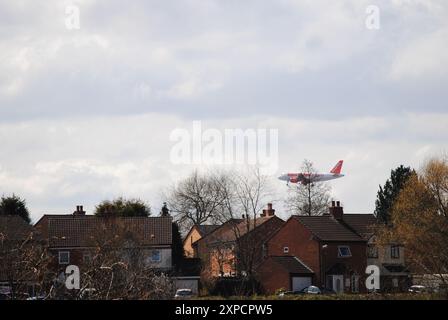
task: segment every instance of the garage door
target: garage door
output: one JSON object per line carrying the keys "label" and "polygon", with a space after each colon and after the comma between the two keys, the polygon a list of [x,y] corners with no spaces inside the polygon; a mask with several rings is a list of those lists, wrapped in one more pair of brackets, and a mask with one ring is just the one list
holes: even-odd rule
{"label": "garage door", "polygon": [[312,284],[311,277],[292,277],[292,291],[299,291],[306,287],[311,285]]}

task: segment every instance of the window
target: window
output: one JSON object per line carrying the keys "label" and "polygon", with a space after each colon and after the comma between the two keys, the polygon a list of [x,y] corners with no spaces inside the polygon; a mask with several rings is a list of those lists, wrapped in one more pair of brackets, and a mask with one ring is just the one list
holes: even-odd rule
{"label": "window", "polygon": [[391,246],[391,258],[396,259],[400,258],[400,250],[399,246],[393,245],[395,246]]}
{"label": "window", "polygon": [[368,253],[367,251],[368,258],[378,258],[378,247],[374,245],[369,245],[368,248]]}
{"label": "window", "polygon": [[160,262],[161,260],[161,252],[158,250],[152,250],[151,253],[151,261],[154,262]]}
{"label": "window", "polygon": [[398,288],[399,284],[399,282],[397,278],[393,278],[392,280],[392,284],[394,288]]}
{"label": "window", "polygon": [[338,246],[338,257],[343,258],[349,257],[353,256],[351,254],[350,247],[348,246]]}
{"label": "window", "polygon": [[60,251],[58,255],[59,260],[59,264],[69,264],[70,262],[70,252],[66,251]]}
{"label": "window", "polygon": [[353,293],[358,293],[359,291],[359,276],[355,274],[354,273],[351,277],[351,289]]}
{"label": "window", "polygon": [[285,247],[284,246],[283,251],[285,254],[289,253],[289,247]]}
{"label": "window", "polygon": [[83,256],[83,262],[86,263],[91,263],[92,259],[92,257],[90,253],[84,253]]}

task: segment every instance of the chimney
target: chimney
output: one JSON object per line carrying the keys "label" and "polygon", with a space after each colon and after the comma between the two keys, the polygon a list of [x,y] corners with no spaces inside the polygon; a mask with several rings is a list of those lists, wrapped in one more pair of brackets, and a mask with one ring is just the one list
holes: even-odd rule
{"label": "chimney", "polygon": [[267,209],[263,209],[263,213],[259,216],[261,217],[265,217],[274,216],[275,214],[275,209],[272,209],[272,203],[268,203],[267,205]]}
{"label": "chimney", "polygon": [[330,215],[332,215],[335,219],[340,220],[344,219],[343,218],[343,208],[340,204],[340,201],[332,201],[331,206],[329,209]]}
{"label": "chimney", "polygon": [[73,212],[73,215],[84,216],[86,212],[83,210],[83,206],[82,205],[78,205],[77,207],[76,205],[76,211]]}

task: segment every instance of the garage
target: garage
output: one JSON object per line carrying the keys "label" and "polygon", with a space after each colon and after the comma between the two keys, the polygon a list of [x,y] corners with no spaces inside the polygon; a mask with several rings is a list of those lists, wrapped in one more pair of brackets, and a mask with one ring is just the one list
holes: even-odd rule
{"label": "garage", "polygon": [[308,286],[312,285],[312,279],[311,277],[303,276],[301,277],[292,277],[292,291],[299,291]]}

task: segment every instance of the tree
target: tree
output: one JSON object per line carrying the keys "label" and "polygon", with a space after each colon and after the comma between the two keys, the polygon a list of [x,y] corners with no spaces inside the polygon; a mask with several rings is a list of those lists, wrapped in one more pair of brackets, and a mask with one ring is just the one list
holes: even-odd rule
{"label": "tree", "polygon": [[305,183],[298,183],[294,186],[290,187],[286,201],[286,206],[292,214],[315,216],[322,215],[327,212],[330,201],[330,188],[328,184],[320,182],[315,182],[313,181],[316,176],[317,172],[314,167],[312,162],[308,160],[304,160],[302,167],[302,171],[307,178]]}
{"label": "tree", "polygon": [[253,280],[255,275],[255,267],[259,257],[260,249],[262,244],[258,236],[250,232],[259,225],[260,213],[262,213],[263,207],[272,199],[272,192],[267,176],[261,174],[258,168],[250,168],[244,172],[239,172],[231,171],[223,173],[215,177],[216,182],[219,186],[221,203],[219,207],[219,213],[216,217],[220,223],[228,223],[233,235],[233,241],[225,243],[214,243],[215,259],[220,267],[227,265],[236,265],[238,272],[244,271],[248,279]]}
{"label": "tree", "polygon": [[437,277],[446,287],[448,283],[448,200],[448,160],[435,158],[428,161],[418,174],[412,174],[404,184],[392,207],[390,219],[392,224],[383,226],[380,231],[378,239],[383,243],[395,242],[406,247],[406,258],[417,272]]}
{"label": "tree", "polygon": [[143,201],[139,199],[124,199],[123,196],[111,201],[106,200],[97,205],[95,209],[95,215],[100,216],[111,216],[134,217],[141,216],[145,217],[151,215],[151,210],[150,206]]}
{"label": "tree", "polygon": [[175,219],[183,230],[187,230],[194,225],[200,225],[209,222],[214,219],[223,200],[220,186],[213,175],[209,174],[201,174],[195,170],[191,175],[181,181],[168,192],[167,200]]}
{"label": "tree", "polygon": [[180,233],[178,224],[174,221],[172,224],[172,262],[174,267],[176,271],[181,270],[184,259],[184,251],[182,237]]}
{"label": "tree", "polygon": [[30,215],[26,205],[26,201],[17,196],[13,194],[12,196],[8,197],[3,196],[1,197],[0,206],[0,215],[15,215],[19,216],[24,219],[27,223],[31,223]]}
{"label": "tree", "polygon": [[[81,290],[74,292],[76,299],[110,300],[115,299],[133,300],[142,299],[158,300],[172,298],[174,288],[170,279],[162,273],[156,271],[153,264],[148,258],[148,251],[142,244],[143,239],[141,234],[131,232],[125,221],[119,218],[104,219],[96,228],[90,240],[88,253],[90,257],[89,261],[85,262],[81,270]],[[87,289],[92,290],[88,296],[83,294]]]}
{"label": "tree", "polygon": [[24,221],[20,217],[14,216],[0,217],[0,281],[9,286],[11,299],[24,299],[31,285],[35,288],[35,293],[41,293],[46,291],[46,284],[52,274],[47,270],[51,260],[46,247],[40,236]]}
{"label": "tree", "polygon": [[375,209],[374,213],[377,218],[381,223],[386,224],[390,223],[391,210],[395,201],[403,187],[405,183],[409,178],[413,174],[416,172],[409,167],[405,167],[401,165],[395,169],[391,171],[391,175],[382,188],[380,184],[375,205]]}

